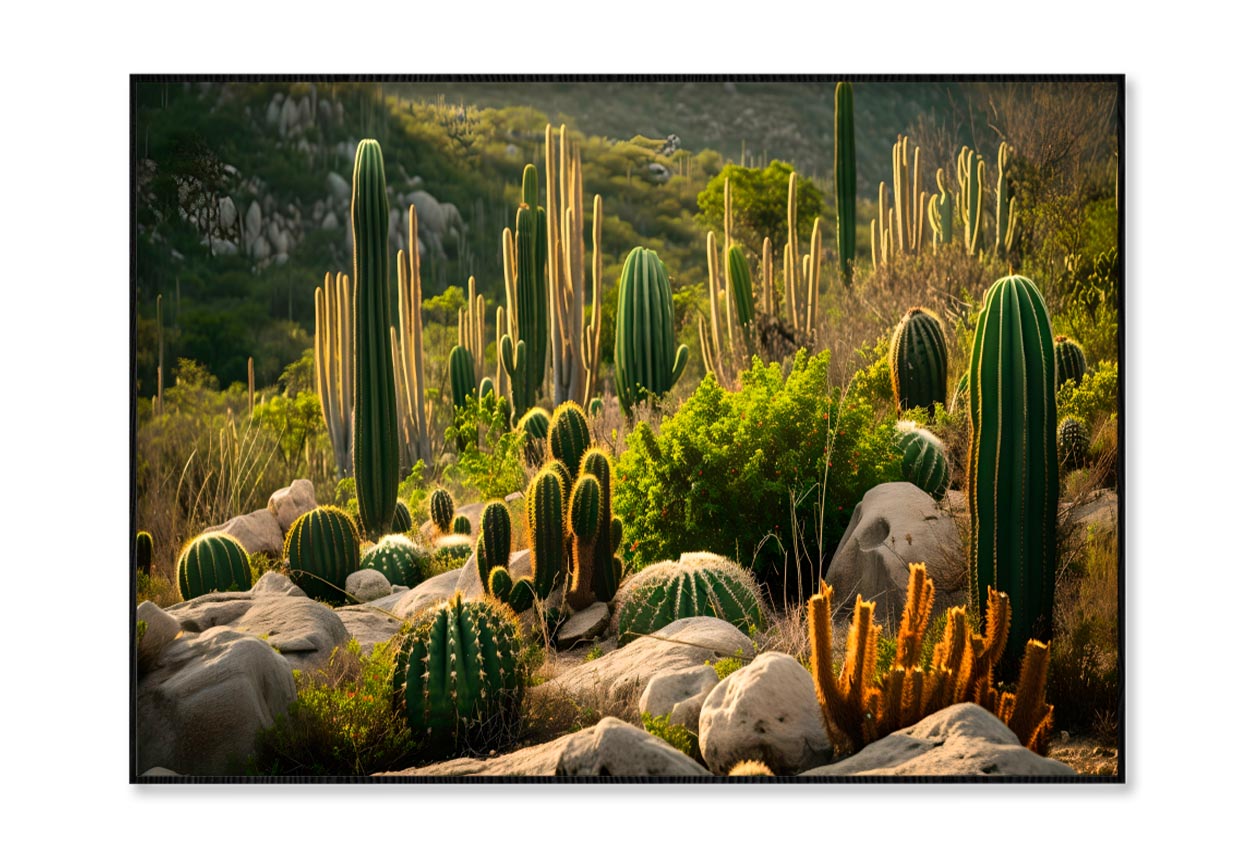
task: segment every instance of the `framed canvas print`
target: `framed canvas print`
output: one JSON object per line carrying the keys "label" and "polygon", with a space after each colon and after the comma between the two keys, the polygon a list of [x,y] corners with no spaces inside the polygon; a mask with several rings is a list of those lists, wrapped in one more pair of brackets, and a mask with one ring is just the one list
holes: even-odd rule
{"label": "framed canvas print", "polygon": [[132,486],[131,781],[142,782],[694,781],[715,784],[825,782],[1124,782],[1123,266],[1124,82],[1123,77],[173,77],[132,76]]}

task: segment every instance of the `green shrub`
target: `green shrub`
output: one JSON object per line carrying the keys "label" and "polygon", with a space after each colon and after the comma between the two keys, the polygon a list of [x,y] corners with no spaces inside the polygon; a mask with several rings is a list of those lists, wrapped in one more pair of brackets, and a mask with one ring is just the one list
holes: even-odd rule
{"label": "green shrub", "polygon": [[1118,411],[1118,363],[1111,361],[1102,361],[1085,375],[1079,384],[1070,379],[1057,390],[1057,415],[1059,424],[1066,417],[1074,417],[1095,425]]}
{"label": "green shrub", "polygon": [[412,765],[416,749],[403,715],[392,707],[391,678],[394,651],[387,643],[376,644],[370,656],[363,656],[356,639],[334,650],[330,660],[319,672],[296,674],[297,698],[273,725],[258,734],[249,770],[252,775],[365,775]]}
{"label": "green shrub", "polygon": [[779,364],[763,365],[758,358],[742,376],[742,391],[725,392],[709,374],[673,417],[665,419],[656,433],[643,422],[627,438],[627,449],[619,461],[615,508],[625,524],[624,557],[637,567],[697,550],[723,554],[748,567],[776,593],[790,588],[789,597],[809,593],[836,547],[858,501],[873,485],[898,479],[900,466],[892,422],[878,421],[870,403],[859,393],[841,394],[827,385],[828,352],[811,358],[801,349],[786,380]]}
{"label": "green shrub", "polygon": [[681,752],[691,757],[699,760],[700,755],[696,736],[684,726],[670,723],[670,714],[654,716],[642,711],[641,716],[642,726],[648,733],[666,742]]}
{"label": "green shrub", "polygon": [[737,648],[734,656],[720,658],[714,661],[705,661],[706,665],[712,666],[720,682],[734,672],[739,670],[746,664],[746,660],[742,657],[743,653],[743,649]]}
{"label": "green shrub", "polygon": [[491,394],[479,399],[471,398],[454,412],[455,424],[446,431],[446,445],[463,447],[457,460],[444,475],[445,481],[461,483],[478,494],[483,501],[504,497],[510,493],[523,490],[526,482],[521,453],[524,436],[511,428],[509,402],[506,397]]}

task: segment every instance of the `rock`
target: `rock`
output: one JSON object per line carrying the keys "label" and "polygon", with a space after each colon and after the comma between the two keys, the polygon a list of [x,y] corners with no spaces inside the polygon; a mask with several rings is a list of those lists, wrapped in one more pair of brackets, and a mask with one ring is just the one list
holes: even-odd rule
{"label": "rock", "polygon": [[232,199],[228,196],[223,196],[218,199],[218,206],[219,220],[223,228],[229,229],[233,228],[238,217],[237,209]]}
{"label": "rock", "polygon": [[373,606],[386,610],[403,620],[409,620],[424,610],[448,600],[456,591],[461,572],[451,571],[437,576],[422,583],[408,592],[397,594],[372,602]]}
{"label": "rock", "polygon": [[683,670],[723,656],[737,654],[752,649],[751,640],[733,626],[714,617],[691,617],[675,621],[652,635],[634,640],[626,646],[607,653],[596,659],[582,664],[533,689],[568,696],[602,714],[630,718],[638,712],[640,698],[649,680],[659,674]]}
{"label": "rock", "polygon": [[339,229],[339,221],[334,211],[328,211],[322,219],[321,224],[322,229],[330,230]]}
{"label": "rock", "polygon": [[306,593],[293,583],[289,577],[277,572],[270,571],[263,574],[254,585],[251,591],[252,597],[267,596],[307,597]]}
{"label": "rock", "polygon": [[166,768],[160,767],[153,767],[140,774],[141,777],[147,777],[151,778],[162,777],[178,777],[182,775]]}
{"label": "rock", "polygon": [[272,556],[281,556],[283,551],[284,537],[283,532],[275,518],[268,510],[263,509],[241,516],[237,516],[220,525],[207,528],[205,532],[224,532],[236,538],[249,554],[262,553]]}
{"label": "rock", "polygon": [[244,218],[243,239],[243,245],[250,246],[256,240],[260,238],[262,231],[262,213],[259,203],[254,199],[250,204]]}
{"label": "rock", "polygon": [[288,487],[280,488],[271,495],[266,507],[275,517],[284,535],[295,520],[305,513],[317,507],[317,503],[312,482],[306,478],[293,481]]}
{"label": "rock", "polygon": [[210,247],[212,255],[217,256],[232,256],[238,253],[238,248],[235,243],[230,240],[213,237],[210,240]]}
{"label": "rock", "polygon": [[392,594],[404,593],[409,591],[411,589],[409,587],[401,585],[393,584],[391,588]]}
{"label": "rock", "polygon": [[268,259],[272,251],[268,240],[263,236],[259,236],[249,244],[249,251],[251,256],[258,260],[263,260]]}
{"label": "rock", "polygon": [[166,646],[153,670],[138,680],[135,696],[135,723],[136,767],[161,767],[186,775],[221,775],[241,770],[244,758],[251,752],[257,732],[272,725],[276,717],[297,697],[291,667],[264,642],[221,625],[196,636],[181,638]]}
{"label": "rock", "polygon": [[290,133],[296,131],[299,120],[299,111],[295,101],[289,95],[283,105],[280,116],[278,129],[280,137],[285,137]]}
{"label": "rock", "polygon": [[654,675],[648,682],[640,699],[639,711],[657,717],[669,716],[670,724],[683,726],[694,733],[698,732],[700,711],[707,696],[720,682],[712,666],[702,664],[681,670]]}
{"label": "rock", "polygon": [[381,572],[373,569],[365,569],[348,574],[346,581],[345,588],[349,597],[359,602],[367,602],[386,597],[392,594],[391,584]]}
{"label": "rock", "polygon": [[875,618],[893,631],[902,609],[909,576],[908,563],[925,561],[929,576],[936,584],[936,600],[933,612],[942,613],[945,608],[965,602],[967,595],[965,572],[965,548],[956,525],[951,517],[941,512],[936,501],[912,483],[892,482],[878,485],[868,491],[856,508],[826,574],[826,582],[834,588],[836,600],[851,608],[859,593],[863,600],[876,601]]}
{"label": "rock", "polygon": [[709,776],[709,772],[696,761],[655,736],[613,717],[603,719],[593,728],[576,733],[567,742],[558,761],[555,776]]}
{"label": "rock", "polygon": [[558,650],[566,650],[585,642],[589,642],[601,636],[609,625],[610,613],[608,605],[603,602],[596,602],[583,610],[573,614],[557,631],[556,642]]}
{"label": "rock", "polygon": [[226,594],[212,594],[169,607],[168,611],[187,632],[206,632],[213,627],[228,627],[235,631],[261,637],[281,654],[291,667],[304,671],[316,670],[327,662],[334,648],[348,640],[348,631],[333,609],[307,598],[269,595],[257,598],[244,593],[242,598],[218,598]]}
{"label": "rock", "polygon": [[357,641],[364,655],[370,655],[375,645],[379,643],[386,643],[394,636],[401,626],[401,622],[370,606],[359,605],[336,608],[336,613],[353,639]]}
{"label": "rock", "polygon": [[327,189],[335,200],[341,202],[349,202],[351,195],[351,185],[344,177],[333,171],[327,173],[326,182]]}
{"label": "rock", "polygon": [[1068,537],[1077,548],[1085,542],[1090,529],[1098,532],[1118,534],[1118,522],[1119,500],[1118,493],[1110,489],[1101,489],[1093,492],[1081,503],[1064,503],[1059,506],[1059,538]]}
{"label": "rock", "polygon": [[704,776],[711,775],[694,760],[657,738],[616,718],[606,717],[594,726],[549,742],[488,759],[462,758],[397,772],[375,774],[381,776]]}
{"label": "rock", "polygon": [[705,700],[700,712],[699,741],[702,756],[711,771],[722,776],[741,760],[758,760],[767,764],[776,775],[794,775],[831,759],[832,747],[826,733],[811,674],[792,657],[776,652],[765,652],[718,683]]}
{"label": "rock", "polygon": [[800,775],[813,776],[885,775],[1052,777],[1077,775],[1074,769],[1058,761],[1040,756],[1022,746],[1015,735],[996,717],[981,707],[969,702],[944,708],[912,726],[892,734],[869,745],[855,755],[837,763],[811,769]]}
{"label": "rock", "polygon": [[137,608],[136,616],[138,632],[138,623],[144,622],[143,634],[136,645],[137,665],[141,676],[153,668],[164,649],[182,633],[182,628],[178,621],[151,601],[143,601]]}

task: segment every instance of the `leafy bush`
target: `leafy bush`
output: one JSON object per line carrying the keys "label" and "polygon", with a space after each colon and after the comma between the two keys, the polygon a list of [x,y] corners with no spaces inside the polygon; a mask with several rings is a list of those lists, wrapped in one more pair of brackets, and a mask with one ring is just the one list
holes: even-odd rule
{"label": "leafy bush", "polygon": [[455,424],[446,431],[446,445],[463,447],[458,459],[446,472],[444,479],[451,482],[459,481],[484,501],[504,497],[513,492],[522,490],[526,483],[521,454],[523,435],[511,429],[509,403],[504,396],[489,394],[480,399],[471,399],[455,411]]}
{"label": "leafy bush", "polygon": [[1109,361],[1103,361],[1085,375],[1079,384],[1070,379],[1057,390],[1057,416],[1059,421],[1068,416],[1079,418],[1090,424],[1098,424],[1110,415],[1116,414],[1118,409],[1118,363]]}
{"label": "leafy bush", "polygon": [[255,775],[366,775],[381,771],[400,768],[412,763],[415,748],[405,718],[392,706],[391,679],[394,650],[386,643],[377,643],[369,656],[363,656],[356,639],[335,649],[327,666],[312,674],[296,673],[297,698],[272,726],[258,734],[250,771]]}
{"label": "leafy bush", "polygon": [[641,716],[642,726],[648,733],[666,742],[684,754],[699,760],[700,755],[697,740],[693,733],[683,726],[670,723],[670,714],[654,716],[642,711]]}
{"label": "leafy bush", "polygon": [[786,380],[779,364],[763,365],[758,358],[742,376],[742,391],[726,392],[708,375],[673,417],[665,419],[656,433],[643,422],[630,435],[618,466],[619,483],[615,493],[615,512],[625,520],[624,552],[635,566],[676,558],[684,551],[707,551],[725,555],[750,568],[776,593],[808,594],[836,547],[857,502],[870,487],[899,478],[899,460],[892,423],[876,419],[872,406],[861,394],[832,391],[826,379],[829,353],[810,357],[801,349]]}

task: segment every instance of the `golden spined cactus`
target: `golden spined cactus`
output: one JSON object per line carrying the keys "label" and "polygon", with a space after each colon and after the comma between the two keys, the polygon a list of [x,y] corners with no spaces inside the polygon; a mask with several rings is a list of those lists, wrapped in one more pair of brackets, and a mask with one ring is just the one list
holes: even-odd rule
{"label": "golden spined cactus", "polygon": [[772,777],[775,775],[768,766],[763,762],[755,760],[742,760],[732,767],[727,776],[767,776]]}
{"label": "golden spined cactus", "polygon": [[466,307],[458,310],[458,343],[470,353],[473,366],[476,387],[479,379],[484,376],[484,351],[486,306],[484,297],[477,292],[476,278],[471,275],[468,280],[468,303]]}
{"label": "golden spined cactus", "polygon": [[352,282],[346,274],[333,275],[327,272],[323,287],[315,289],[315,373],[324,421],[327,426],[338,476],[343,477],[351,476],[353,471],[352,424],[355,385],[354,376],[354,315]]}
{"label": "golden spined cactus", "polygon": [[1032,639],[1026,648],[1015,694],[1002,693],[997,714],[1026,747],[1040,754],[1046,754],[1053,726],[1053,706],[1045,702],[1045,688],[1050,654],[1049,645]]}
{"label": "golden spined cactus", "polygon": [[403,467],[407,472],[420,458],[428,467],[433,463],[428,426],[433,416],[425,397],[425,366],[423,352],[422,296],[418,231],[419,225],[415,207],[410,205],[408,211],[407,247],[397,252],[398,292],[398,323],[391,330],[401,454]]}
{"label": "golden spined cactus", "polygon": [[873,686],[879,629],[873,622],[874,602],[865,602],[858,596],[847,641],[845,659],[839,677],[834,671],[831,630],[833,590],[822,580],[819,592],[809,601],[809,626],[812,670],[817,696],[829,738],[836,744],[842,732],[858,750],[874,739],[874,719],[878,701],[878,692]]}
{"label": "golden spined cactus", "polygon": [[878,215],[871,223],[872,255],[876,269],[886,265],[894,258],[906,254],[917,254],[923,246],[923,222],[928,200],[928,193],[920,187],[920,148],[915,144],[911,154],[908,136],[898,136],[892,155],[892,201],[889,205],[887,182],[879,182]]}
{"label": "golden spined cactus", "polygon": [[915,668],[919,666],[923,637],[928,626],[935,597],[935,584],[927,577],[925,563],[909,563],[910,576],[907,587],[905,606],[899,625],[894,667]]}

